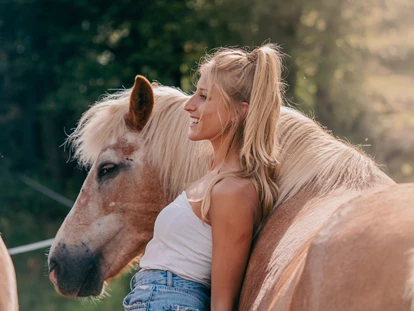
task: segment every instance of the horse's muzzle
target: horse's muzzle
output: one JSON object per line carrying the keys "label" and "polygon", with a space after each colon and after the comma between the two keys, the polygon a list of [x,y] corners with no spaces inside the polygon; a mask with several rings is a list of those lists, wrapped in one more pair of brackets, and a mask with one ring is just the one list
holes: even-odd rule
{"label": "horse's muzzle", "polygon": [[103,289],[104,280],[101,272],[100,255],[92,253],[88,247],[84,244],[80,245],[67,245],[64,243],[59,243],[50,254],[48,263],[49,267],[49,278],[54,285],[57,292],[64,296],[72,298],[76,297],[99,296]]}

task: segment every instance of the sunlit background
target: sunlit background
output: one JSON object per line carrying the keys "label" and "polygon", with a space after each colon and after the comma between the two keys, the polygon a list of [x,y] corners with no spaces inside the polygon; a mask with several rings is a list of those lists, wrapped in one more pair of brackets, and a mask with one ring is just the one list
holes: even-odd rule
{"label": "sunlit background", "polygon": [[[104,93],[131,86],[137,73],[166,85],[178,86],[189,93],[193,87],[191,77],[197,62],[204,52],[219,46],[255,46],[267,40],[279,43],[286,54],[284,78],[289,85],[286,102],[316,119],[339,137],[361,146],[382,165],[386,173],[399,182],[414,181],[414,1],[409,0],[185,0],[178,1],[170,0],[0,0],[0,230],[9,248],[53,238],[69,209],[33,189],[22,181],[27,176],[74,201],[87,173],[76,168],[76,163],[67,162],[69,154],[60,146],[83,112]],[[41,311],[92,310],[122,310],[122,299],[129,290],[129,275],[112,282],[109,288],[110,296],[97,301],[68,300],[57,295],[47,277],[45,249],[12,256],[16,269],[21,310]]]}

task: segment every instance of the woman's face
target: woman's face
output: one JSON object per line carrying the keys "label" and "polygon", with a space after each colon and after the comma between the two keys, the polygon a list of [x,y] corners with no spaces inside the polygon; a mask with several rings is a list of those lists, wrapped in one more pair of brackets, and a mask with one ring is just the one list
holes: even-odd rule
{"label": "woman's face", "polygon": [[211,90],[208,90],[207,80],[208,76],[208,73],[203,73],[200,78],[197,85],[197,89],[193,96],[189,99],[184,108],[190,115],[189,136],[190,140],[196,141],[201,140],[209,140],[212,142],[221,139],[222,134],[227,132],[224,130],[227,129],[232,121],[232,113],[227,109],[222,97],[216,87],[213,85]]}

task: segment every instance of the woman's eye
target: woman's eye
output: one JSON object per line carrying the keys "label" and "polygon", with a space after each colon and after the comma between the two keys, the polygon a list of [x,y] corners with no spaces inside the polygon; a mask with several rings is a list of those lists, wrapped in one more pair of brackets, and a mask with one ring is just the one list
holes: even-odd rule
{"label": "woman's eye", "polygon": [[200,98],[204,100],[208,99],[207,98],[207,95],[201,94],[200,93]]}

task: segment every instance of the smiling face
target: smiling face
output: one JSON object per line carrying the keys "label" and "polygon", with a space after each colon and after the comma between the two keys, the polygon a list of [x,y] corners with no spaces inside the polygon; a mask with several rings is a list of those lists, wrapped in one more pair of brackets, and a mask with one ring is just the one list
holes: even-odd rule
{"label": "smiling face", "polygon": [[196,91],[193,96],[189,99],[184,108],[190,115],[190,123],[188,135],[191,140],[195,141],[204,140],[208,140],[212,142],[221,140],[224,134],[228,133],[228,131],[232,123],[232,112],[228,109],[223,97],[216,86],[212,83],[209,90],[208,75],[208,71],[202,74],[198,82]]}

